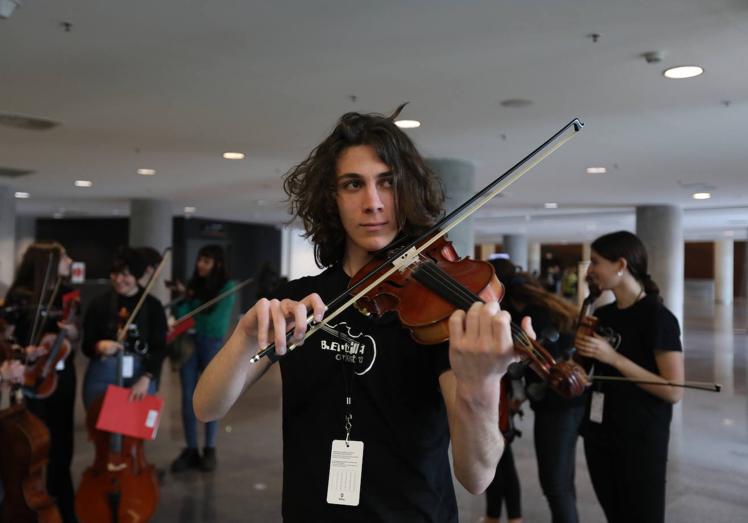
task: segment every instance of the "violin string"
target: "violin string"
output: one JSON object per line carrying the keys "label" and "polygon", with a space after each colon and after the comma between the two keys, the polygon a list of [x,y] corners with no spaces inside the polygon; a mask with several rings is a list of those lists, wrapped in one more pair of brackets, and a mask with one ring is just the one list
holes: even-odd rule
{"label": "violin string", "polygon": [[[419,269],[430,277],[435,282],[442,285],[455,295],[465,302],[471,304],[477,301],[483,302],[483,300],[445,273],[433,262],[426,260],[420,265]],[[534,354],[536,358],[548,364],[551,364],[546,359],[545,355],[538,351],[524,331],[512,321],[510,324],[514,341],[524,349]]]}

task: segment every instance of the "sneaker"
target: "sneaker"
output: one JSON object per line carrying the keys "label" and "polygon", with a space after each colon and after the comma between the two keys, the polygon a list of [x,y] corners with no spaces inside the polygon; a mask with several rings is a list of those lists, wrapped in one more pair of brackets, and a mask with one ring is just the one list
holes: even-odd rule
{"label": "sneaker", "polygon": [[207,472],[215,471],[217,465],[216,452],[215,448],[204,447],[203,454],[200,463],[200,469]]}
{"label": "sneaker", "polygon": [[176,473],[182,472],[193,467],[195,469],[200,467],[201,463],[201,459],[198,450],[194,448],[185,448],[175,460],[171,463],[171,472]]}

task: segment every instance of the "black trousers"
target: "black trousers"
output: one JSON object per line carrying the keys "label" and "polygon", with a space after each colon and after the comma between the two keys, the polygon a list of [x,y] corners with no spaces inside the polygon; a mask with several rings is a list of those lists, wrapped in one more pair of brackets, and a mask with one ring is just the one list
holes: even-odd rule
{"label": "black trousers", "polygon": [[535,409],[534,438],[540,484],[549,505],[552,516],[552,523],[578,523],[575,484],[576,448],[579,431],[586,409],[585,405],[563,407],[552,409]]}
{"label": "black trousers", "polygon": [[501,515],[502,501],[506,504],[508,519],[521,518],[521,493],[519,480],[514,461],[511,445],[506,444],[504,452],[497,466],[496,472],[493,480],[486,491],[486,517],[499,518]]}
{"label": "black trousers", "polygon": [[76,386],[76,374],[72,358],[67,358],[65,370],[58,372],[58,385],[53,394],[48,398],[39,400],[28,400],[27,405],[30,411],[44,422],[50,433],[50,447],[49,462],[47,468],[47,490],[50,495],[55,498],[64,523],[73,523],[77,522],[74,510],[74,491],[70,468],[73,454],[74,432],[73,416]]}
{"label": "black trousers", "polygon": [[609,522],[664,523],[665,505],[666,470],[669,433],[629,434],[617,433],[604,435],[599,432],[585,437],[585,452],[591,479],[596,495]]}

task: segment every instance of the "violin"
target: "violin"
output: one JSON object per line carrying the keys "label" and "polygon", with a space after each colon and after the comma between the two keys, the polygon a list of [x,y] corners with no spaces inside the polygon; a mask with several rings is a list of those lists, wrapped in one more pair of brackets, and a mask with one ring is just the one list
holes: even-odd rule
{"label": "violin", "polygon": [[[80,523],[138,523],[150,520],[155,512],[159,498],[159,488],[155,467],[146,461],[143,440],[115,433],[110,433],[97,429],[96,425],[103,405],[104,396],[100,396],[90,405],[86,417],[86,425],[89,436],[95,447],[94,463],[85,470],[75,497],[75,511]],[[139,342],[130,326],[135,325],[126,321],[129,315],[128,309],[122,308],[119,313],[118,340],[125,346],[133,346]],[[123,351],[118,351],[116,357],[116,386],[123,386]]]}
{"label": "violin", "polygon": [[[495,275],[493,266],[487,262],[466,258],[460,259],[450,242],[442,236],[422,251],[420,258],[405,268],[392,274],[371,289],[356,301],[355,307],[365,314],[380,316],[389,312],[395,312],[403,326],[409,330],[412,338],[420,344],[431,345],[446,342],[449,338],[448,319],[457,308],[467,310],[474,302],[484,302],[481,296],[500,302],[505,290]],[[538,342],[528,337],[520,327],[512,322],[511,329],[515,350],[522,360],[527,360],[530,368],[558,394],[568,399],[581,395],[589,383],[585,372],[579,365],[569,361],[556,362],[552,355]],[[371,274],[381,262],[375,258],[361,269],[351,280],[350,287],[357,285],[360,279]]]}
{"label": "violin", "polygon": [[[0,523],[60,523],[62,520],[54,500],[46,491],[44,471],[47,465],[50,445],[50,434],[44,423],[29,412],[23,403],[19,401],[0,412],[0,474],[5,493],[0,516]],[[5,327],[4,322],[0,319],[0,362],[12,357],[13,349],[4,337]]]}
{"label": "violin", "polygon": [[[598,319],[592,315],[594,304],[601,294],[601,290],[594,281],[588,277],[587,281],[589,292],[588,296],[584,300],[581,307],[577,325],[577,335],[593,336],[593,334],[597,334],[605,338],[612,347],[617,348],[620,343],[620,335],[616,333],[610,328],[600,326]],[[594,365],[594,360],[583,356],[575,350],[572,354],[572,359],[580,365],[586,372],[590,373]]]}
{"label": "violin", "polygon": [[[64,363],[71,351],[71,344],[66,338],[66,332],[63,328],[57,333],[50,333],[44,334],[38,344],[45,349],[45,353],[36,360],[32,365],[28,365],[25,376],[23,392],[29,398],[43,399],[48,397],[56,390],[58,379],[56,369]],[[62,323],[74,323],[80,304],[80,291],[73,291],[62,296],[63,306],[61,319]]]}

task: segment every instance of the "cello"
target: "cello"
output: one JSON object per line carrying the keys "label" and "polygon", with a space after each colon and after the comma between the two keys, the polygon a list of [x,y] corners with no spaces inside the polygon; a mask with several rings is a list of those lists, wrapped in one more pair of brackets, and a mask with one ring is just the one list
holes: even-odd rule
{"label": "cello", "polygon": [[[146,460],[143,439],[97,430],[96,425],[104,400],[102,395],[90,405],[86,418],[88,433],[95,446],[94,463],[85,470],[75,498],[75,509],[80,523],[139,523],[149,521],[155,512],[159,499],[159,486],[155,467]],[[167,260],[168,249],[159,266],[152,275],[138,302],[129,316],[126,308],[119,310],[119,322],[116,339],[126,349],[135,349],[139,342],[136,326],[133,322]],[[118,350],[116,357],[116,386],[124,385],[123,373],[124,350]]]}
{"label": "cello", "polygon": [[[46,491],[44,473],[48,459],[50,443],[50,434],[44,423],[30,413],[22,402],[22,397],[17,390],[12,393],[17,402],[0,411],[0,475],[5,491],[0,518],[1,523],[61,523],[61,517],[54,500]],[[0,319],[0,361],[14,357],[11,344],[4,338],[5,324]],[[5,393],[11,391],[6,388]]]}

